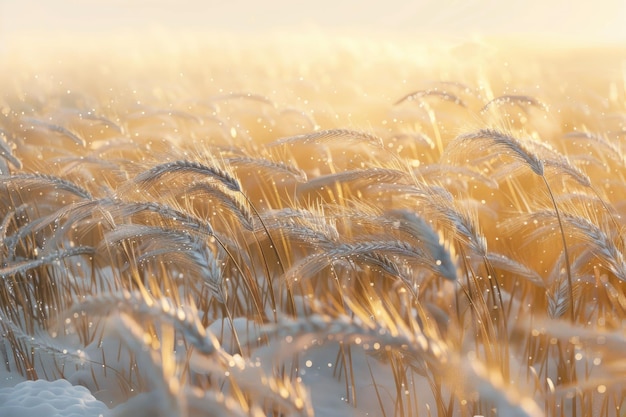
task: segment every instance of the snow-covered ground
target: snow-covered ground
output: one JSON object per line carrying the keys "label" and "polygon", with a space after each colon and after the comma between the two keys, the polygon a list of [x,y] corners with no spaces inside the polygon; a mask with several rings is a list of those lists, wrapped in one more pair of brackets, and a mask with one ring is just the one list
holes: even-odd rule
{"label": "snow-covered ground", "polygon": [[[40,380],[34,381],[23,381],[13,387],[0,388],[0,409],[3,417],[105,417],[109,416],[110,410],[105,404],[95,399],[89,390],[81,386],[72,385],[66,380],[61,379],[53,381]],[[1,375],[3,382],[12,377],[8,375]]]}

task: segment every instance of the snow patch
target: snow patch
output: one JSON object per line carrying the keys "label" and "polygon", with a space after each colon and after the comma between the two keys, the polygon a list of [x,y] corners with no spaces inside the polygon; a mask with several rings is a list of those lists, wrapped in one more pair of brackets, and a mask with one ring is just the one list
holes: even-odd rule
{"label": "snow patch", "polygon": [[42,416],[51,417],[106,417],[110,410],[101,402],[95,399],[85,387],[72,385],[66,380],[61,379],[51,382],[43,380],[21,382],[14,387],[0,389],[0,406],[2,417],[38,417]]}

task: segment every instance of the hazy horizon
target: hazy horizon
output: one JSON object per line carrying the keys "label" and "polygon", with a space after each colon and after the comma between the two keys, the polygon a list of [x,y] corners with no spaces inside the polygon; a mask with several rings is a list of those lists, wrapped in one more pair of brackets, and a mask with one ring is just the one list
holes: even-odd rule
{"label": "hazy horizon", "polygon": [[314,3],[283,0],[257,2],[246,0],[235,0],[227,2],[188,0],[136,0],[129,2],[118,0],[52,0],[0,0],[0,41],[16,36],[34,34],[95,34],[151,30],[151,29],[230,32],[238,34],[252,34],[276,31],[357,31],[372,34],[425,34],[457,36],[486,35],[529,35],[544,37],[609,41],[626,41],[626,2],[619,0],[602,0],[594,2],[582,2],[530,0],[493,1],[489,0],[449,1],[426,0],[420,1],[388,0],[384,2],[358,2],[342,0],[319,0]]}

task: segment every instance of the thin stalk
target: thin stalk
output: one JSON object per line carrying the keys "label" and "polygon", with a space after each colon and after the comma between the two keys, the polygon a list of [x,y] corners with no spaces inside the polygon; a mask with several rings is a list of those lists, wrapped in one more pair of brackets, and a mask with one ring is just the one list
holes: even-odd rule
{"label": "thin stalk", "polygon": [[[556,214],[563,246],[564,250],[564,256],[568,286],[568,296],[570,300],[570,318],[573,325],[575,322],[575,311],[572,276],[570,261],[564,229],[560,213],[553,194],[545,176],[546,175],[541,175],[542,178],[546,186]],[[571,349],[569,357],[569,362],[572,369],[572,373],[571,377],[573,382],[577,380],[575,354],[574,349]],[[572,411],[573,415],[577,415],[577,406],[576,395],[572,399]],[[563,361],[564,360],[561,355],[559,360]]]}
{"label": "thin stalk", "polygon": [[555,199],[545,175],[540,175],[545,184],[550,198],[554,208],[557,219],[559,225],[560,233],[564,251],[564,256],[566,272],[568,283],[568,296],[570,300],[570,318],[572,323],[575,323],[574,304],[573,286],[570,259],[568,251],[567,246],[563,224],[560,212],[556,203]]}

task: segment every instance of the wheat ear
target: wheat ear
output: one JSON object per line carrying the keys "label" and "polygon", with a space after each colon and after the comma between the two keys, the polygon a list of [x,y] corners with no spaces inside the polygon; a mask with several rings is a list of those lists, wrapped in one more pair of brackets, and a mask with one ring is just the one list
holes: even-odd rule
{"label": "wheat ear", "polygon": [[185,174],[192,173],[202,175],[216,180],[232,191],[242,191],[238,180],[233,177],[225,171],[219,168],[204,165],[197,162],[183,160],[179,160],[158,165],[136,176],[133,181],[136,183],[146,187],[157,181],[163,176],[167,174]]}
{"label": "wheat ear", "polygon": [[63,313],[62,317],[72,317],[75,313],[80,315],[85,314],[94,316],[107,317],[117,312],[121,312],[136,320],[152,320],[158,323],[164,321],[170,323],[184,335],[185,339],[199,352],[205,355],[212,355],[218,353],[221,349],[218,339],[210,332],[205,329],[200,322],[195,304],[191,301],[182,306],[178,306],[170,299],[166,297],[155,299],[145,292],[122,290],[121,292],[111,293],[103,293],[96,296],[86,296],[75,302],[67,311]]}
{"label": "wheat ear", "polygon": [[29,117],[25,117],[20,120],[25,125],[29,124],[33,127],[40,128],[47,130],[51,132],[57,133],[68,138],[77,144],[83,147],[86,147],[86,141],[65,127],[54,124],[40,120]]}
{"label": "wheat ear", "polygon": [[[0,136],[3,136],[5,140],[0,140],[0,156],[2,157],[10,163],[17,169],[22,169],[22,163],[18,158],[14,156],[11,148],[8,142],[14,141],[9,132],[3,129],[0,129]],[[0,173],[5,175],[9,173],[7,173]]]}
{"label": "wheat ear", "polygon": [[40,258],[29,260],[14,262],[4,267],[0,268],[0,278],[5,279],[41,266],[53,264],[61,261],[62,259],[75,256],[88,255],[92,255],[96,252],[93,247],[85,246],[80,246],[74,248],[64,249],[50,253]]}
{"label": "wheat ear", "polygon": [[324,143],[332,141],[338,141],[342,140],[350,144],[355,144],[366,143],[378,148],[383,147],[382,140],[377,136],[362,132],[346,129],[330,129],[328,130],[322,130],[300,135],[279,139],[267,145],[268,148],[286,145],[302,144],[303,145],[319,143]]}
{"label": "wheat ear", "polygon": [[58,189],[70,192],[71,193],[86,200],[92,200],[93,198],[89,192],[72,182],[62,178],[46,174],[24,173],[7,176],[0,176],[0,183],[4,184],[9,183],[23,188],[36,187],[46,189]]}
{"label": "wheat ear", "polygon": [[538,108],[547,111],[548,109],[544,103],[537,99],[531,96],[523,95],[503,95],[493,99],[486,103],[482,109],[481,108],[481,113],[486,112],[490,107],[498,105],[507,104],[514,104],[519,106],[523,108],[525,106],[530,106]]}
{"label": "wheat ear", "polygon": [[465,108],[467,107],[467,104],[461,99],[457,96],[453,94],[446,91],[435,88],[435,89],[420,90],[408,94],[403,97],[395,102],[394,105],[397,105],[407,101],[418,101],[424,98],[429,97],[437,97],[442,99],[448,101]]}

